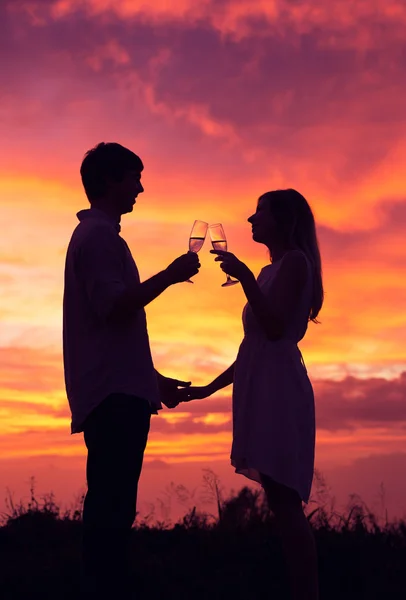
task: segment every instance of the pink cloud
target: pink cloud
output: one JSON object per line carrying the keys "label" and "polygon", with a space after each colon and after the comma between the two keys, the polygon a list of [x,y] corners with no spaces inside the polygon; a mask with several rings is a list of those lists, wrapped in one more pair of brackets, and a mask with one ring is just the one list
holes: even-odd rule
{"label": "pink cloud", "polygon": [[[357,32],[356,38],[362,40],[364,49],[368,42],[376,46],[376,39],[382,31],[377,27],[378,36],[374,37],[367,25],[389,24],[396,31],[400,30],[400,25],[406,21],[406,12],[402,0],[393,0],[389,2],[380,1],[372,4],[365,0],[351,4],[344,4],[336,0],[332,0],[328,6],[321,0],[310,3],[305,0],[300,0],[293,3],[288,0],[224,0],[220,3],[210,0],[203,0],[197,4],[191,0],[174,0],[169,4],[164,0],[157,0],[152,4],[146,4],[137,0],[127,0],[117,3],[112,0],[54,0],[46,3],[39,0],[17,0],[9,4],[11,9],[25,13],[34,26],[41,26],[49,19],[59,20],[80,13],[91,18],[101,16],[115,16],[120,19],[135,19],[159,23],[176,20],[188,24],[194,24],[201,21],[209,23],[225,34],[233,34],[238,36],[251,35],[255,29],[258,35],[258,25],[274,26],[280,29],[289,27],[303,35],[316,28],[327,28],[331,31],[342,34],[342,39],[350,41]],[[331,44],[344,40],[332,38]]]}
{"label": "pink cloud", "polygon": [[360,428],[385,428],[390,434],[390,428],[396,426],[397,429],[406,429],[406,371],[394,380],[388,380],[381,378],[359,379],[350,376],[340,382],[326,381],[315,382],[315,386],[317,402],[317,418],[318,428],[333,431],[346,429],[353,430]]}
{"label": "pink cloud", "polygon": [[[265,3],[258,1],[254,3],[240,2],[206,3],[196,10],[188,2],[153,4],[98,2],[22,2],[10,4],[4,41],[14,57],[9,89],[8,118],[19,126],[26,118],[32,132],[42,130],[41,142],[58,143],[51,134],[53,126],[66,131],[63,149],[68,162],[73,134],[83,152],[96,132],[115,132],[114,136],[150,141],[154,148],[154,159],[164,169],[167,148],[175,146],[178,164],[191,166],[190,142],[197,148],[192,161],[194,171],[213,171],[214,164],[221,164],[225,182],[234,180],[243,167],[246,180],[263,181],[267,178],[302,181],[321,192],[338,182],[348,190],[384,161],[404,134],[403,113],[403,37],[398,39],[405,13],[401,3],[355,4],[351,9],[338,2],[329,5],[283,2]],[[220,23],[245,30],[244,37],[227,36]],[[23,9],[45,21],[38,39],[38,24],[24,18]],[[36,41],[35,78],[28,48]],[[30,103],[15,104],[16,94],[30,98]]]}

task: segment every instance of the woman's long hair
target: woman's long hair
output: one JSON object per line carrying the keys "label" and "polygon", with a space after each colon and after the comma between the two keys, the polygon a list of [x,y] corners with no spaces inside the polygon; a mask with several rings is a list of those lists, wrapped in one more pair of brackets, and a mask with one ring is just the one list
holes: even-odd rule
{"label": "woman's long hair", "polygon": [[259,198],[267,203],[275,222],[277,233],[284,245],[288,248],[299,249],[305,254],[313,268],[313,292],[309,320],[317,323],[317,317],[323,304],[324,297],[321,260],[316,230],[315,220],[311,209],[307,201],[300,193],[293,189],[268,191]]}

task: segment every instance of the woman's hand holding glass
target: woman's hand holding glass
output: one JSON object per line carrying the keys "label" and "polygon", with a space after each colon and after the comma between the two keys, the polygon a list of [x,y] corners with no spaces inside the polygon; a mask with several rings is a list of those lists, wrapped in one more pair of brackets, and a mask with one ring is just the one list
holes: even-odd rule
{"label": "woman's hand holding glass", "polygon": [[221,250],[211,250],[210,252],[217,255],[214,261],[220,262],[220,266],[223,271],[228,275],[234,277],[240,281],[250,272],[248,267],[233,254],[229,252]]}
{"label": "woman's hand holding glass", "polygon": [[[220,251],[227,252],[227,241],[225,233],[222,224],[218,223],[209,226],[210,237],[214,251]],[[227,275],[227,279],[225,283],[222,284],[222,287],[232,286],[239,282],[235,280],[232,280],[228,271],[225,271]]]}

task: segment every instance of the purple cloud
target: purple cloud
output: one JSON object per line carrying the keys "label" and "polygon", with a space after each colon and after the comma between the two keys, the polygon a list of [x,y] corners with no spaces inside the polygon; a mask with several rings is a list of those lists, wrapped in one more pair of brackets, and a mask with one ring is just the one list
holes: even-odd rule
{"label": "purple cloud", "polygon": [[[202,171],[213,168],[213,160],[221,161],[225,181],[232,173],[238,175],[241,164],[252,177],[262,177],[265,172],[282,171],[286,178],[298,178],[298,163],[308,165],[312,175],[326,184],[333,177],[355,181],[384,160],[392,148],[404,136],[403,106],[406,42],[398,34],[404,19],[399,2],[390,3],[399,14],[396,20],[383,2],[379,10],[356,9],[346,12],[338,2],[328,11],[319,2],[315,11],[309,3],[278,2],[275,16],[264,8],[248,9],[246,3],[208,3],[198,19],[193,12],[167,14],[159,9],[123,15],[111,5],[108,11],[91,10],[96,4],[71,3],[72,10],[57,14],[51,10],[55,2],[6,2],[1,9],[3,60],[2,71],[9,83],[5,99],[8,116],[23,136],[40,128],[44,142],[57,144],[55,128],[66,133],[69,142],[73,134],[84,143],[98,131],[150,139],[162,163],[170,147],[178,158],[190,164],[190,143],[198,144],[194,167]],[[236,31],[226,32],[223,18],[228,15],[236,25]],[[16,96],[24,100],[15,106]]]}

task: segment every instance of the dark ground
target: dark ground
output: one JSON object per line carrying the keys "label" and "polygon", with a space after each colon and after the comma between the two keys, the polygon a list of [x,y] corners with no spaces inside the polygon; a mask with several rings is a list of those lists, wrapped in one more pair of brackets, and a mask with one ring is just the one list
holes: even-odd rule
{"label": "dark ground", "polygon": [[[279,545],[273,533],[273,523],[258,493],[245,489],[238,496],[222,504],[220,521],[210,523],[192,513],[185,517],[184,522],[169,529],[162,526],[136,528],[133,532],[133,567],[134,589],[139,589],[138,600],[176,599],[180,600],[272,598],[276,600],[287,600],[285,575]],[[355,506],[345,517],[327,513],[321,508],[312,516],[319,553],[321,593],[321,600],[398,600],[406,598],[406,523],[378,525],[373,515],[367,514],[362,506]],[[78,513],[62,514],[58,507],[49,503],[31,504],[28,508],[16,507],[0,529],[0,600],[71,599],[78,598],[80,564],[81,521]]]}

